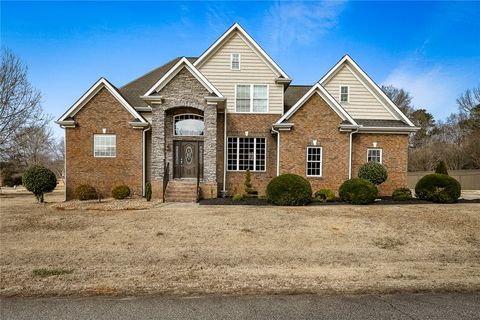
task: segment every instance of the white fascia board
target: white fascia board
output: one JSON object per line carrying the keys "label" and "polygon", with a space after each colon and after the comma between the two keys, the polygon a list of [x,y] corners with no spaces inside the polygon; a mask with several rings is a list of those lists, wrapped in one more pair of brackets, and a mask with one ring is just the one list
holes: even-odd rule
{"label": "white fascia board", "polygon": [[415,126],[395,104],[391,100],[381,89],[368,75],[367,73],[363,71],[359,65],[347,54],[319,80],[319,83],[323,85],[331,79],[339,70],[342,65],[347,62],[354,68],[355,72],[361,75],[367,82],[378,96],[380,96],[383,100],[387,102],[389,108],[390,108],[404,121],[410,126],[413,127]]}
{"label": "white fascia board", "polygon": [[419,130],[420,130],[420,128],[415,126],[411,127],[371,127],[361,126],[359,129],[360,132],[366,131],[371,132],[415,132]]}
{"label": "white fascia board", "polygon": [[155,91],[160,91],[174,76],[180,72],[183,67],[186,67],[191,74],[211,93],[215,94],[219,97],[223,97],[223,96],[194,65],[190,62],[184,57],[181,58],[166,74],[145,93],[142,97],[144,99],[149,96]]}
{"label": "white fascia board", "polygon": [[257,52],[272,66],[279,76],[289,79],[289,77],[273,59],[268,55],[248,33],[237,23],[235,23],[200,56],[194,63],[194,65],[200,67],[207,59],[211,53],[216,51],[230,36],[233,32],[237,31],[248,41],[250,45],[254,47]]}
{"label": "white fascia board", "polygon": [[323,86],[318,83],[316,83],[293,107],[278,120],[275,124],[279,124],[288,119],[312,96],[316,93],[320,95],[327,103],[343,120],[347,120],[354,125],[358,125],[355,121],[343,108],[326,90]]}
{"label": "white fascia board", "polygon": [[118,92],[106,79],[102,77],[70,108],[58,119],[58,122],[62,122],[69,117],[72,117],[81,110],[86,103],[91,99],[104,87],[122,104],[129,113],[133,115],[137,119],[144,123],[148,123],[143,118]]}

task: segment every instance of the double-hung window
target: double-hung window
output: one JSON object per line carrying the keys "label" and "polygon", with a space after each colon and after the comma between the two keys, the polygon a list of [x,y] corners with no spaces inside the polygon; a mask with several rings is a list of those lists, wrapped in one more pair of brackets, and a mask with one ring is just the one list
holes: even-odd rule
{"label": "double-hung window", "polygon": [[375,162],[382,163],[382,149],[378,148],[368,148],[367,151],[367,162]]}
{"label": "double-hung window", "polygon": [[307,147],[307,176],[314,177],[321,177],[322,175],[322,147],[318,147],[314,146],[315,147]]}
{"label": "double-hung window", "polygon": [[344,103],[349,102],[349,87],[347,86],[341,86],[340,89],[340,102]]}
{"label": "double-hung window", "polygon": [[116,157],[116,135],[112,134],[95,134],[94,137],[94,157]]}
{"label": "double-hung window", "polygon": [[246,170],[257,171],[265,171],[266,161],[266,143],[265,138],[241,137],[228,137],[227,156],[227,167],[229,171],[242,171]]}
{"label": "double-hung window", "polygon": [[259,112],[259,113],[268,111],[268,85],[236,85],[236,112]]}
{"label": "double-hung window", "polygon": [[232,53],[231,56],[231,70],[240,70],[240,54],[238,53]]}

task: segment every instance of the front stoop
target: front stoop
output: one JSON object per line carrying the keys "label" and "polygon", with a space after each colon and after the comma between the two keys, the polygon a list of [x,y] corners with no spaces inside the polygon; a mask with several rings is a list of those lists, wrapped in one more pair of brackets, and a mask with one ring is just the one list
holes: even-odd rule
{"label": "front stoop", "polygon": [[165,202],[196,202],[197,198],[197,187],[196,180],[169,180],[165,194]]}

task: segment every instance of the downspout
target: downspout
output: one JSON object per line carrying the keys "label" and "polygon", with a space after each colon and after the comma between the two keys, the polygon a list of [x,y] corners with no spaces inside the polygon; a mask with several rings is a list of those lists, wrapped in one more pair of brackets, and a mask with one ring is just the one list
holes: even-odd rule
{"label": "downspout", "polygon": [[63,128],[64,130],[64,186],[65,190],[64,195],[64,201],[67,201],[67,161],[67,148],[66,141],[67,143],[66,132],[67,128]]}
{"label": "downspout", "polygon": [[227,109],[225,106],[224,113],[224,145],[223,174],[223,187],[221,192],[224,199],[227,195],[226,185],[227,175]]}
{"label": "downspout", "polygon": [[358,132],[359,129],[358,128],[350,132],[349,137],[349,171],[348,178],[351,179],[352,177],[352,138],[353,134]]}
{"label": "downspout", "polygon": [[271,129],[271,131],[277,134],[277,152],[276,169],[276,176],[279,176],[280,172],[280,136],[280,132],[274,129],[273,125]]}
{"label": "downspout", "polygon": [[151,127],[147,127],[149,128],[143,130],[142,135],[142,195],[144,198],[145,194],[146,174],[146,131],[148,131],[152,128]]}

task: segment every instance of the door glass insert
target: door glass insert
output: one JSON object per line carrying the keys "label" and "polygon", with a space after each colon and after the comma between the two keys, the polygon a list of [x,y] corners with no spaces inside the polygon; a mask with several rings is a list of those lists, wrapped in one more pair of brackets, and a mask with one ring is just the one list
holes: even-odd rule
{"label": "door glass insert", "polygon": [[185,158],[186,164],[190,165],[192,163],[193,159],[193,150],[191,145],[189,145],[185,147]]}

